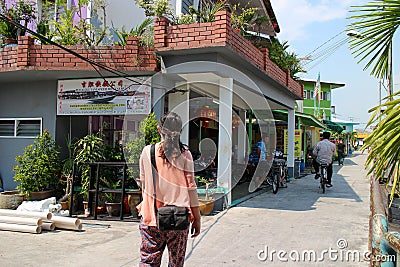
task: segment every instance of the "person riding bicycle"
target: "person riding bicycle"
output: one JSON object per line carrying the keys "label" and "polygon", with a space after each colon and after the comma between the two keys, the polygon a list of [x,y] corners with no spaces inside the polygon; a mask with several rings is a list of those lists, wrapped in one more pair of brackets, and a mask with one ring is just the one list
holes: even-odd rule
{"label": "person riding bicycle", "polygon": [[313,153],[315,157],[313,161],[313,165],[316,173],[315,178],[317,180],[320,176],[319,170],[320,168],[320,164],[326,164],[328,165],[327,170],[327,182],[326,187],[332,187],[331,180],[333,172],[332,161],[333,163],[333,157],[336,153],[336,145],[329,141],[330,136],[330,132],[323,132],[322,138],[324,138],[316,144],[313,150]]}

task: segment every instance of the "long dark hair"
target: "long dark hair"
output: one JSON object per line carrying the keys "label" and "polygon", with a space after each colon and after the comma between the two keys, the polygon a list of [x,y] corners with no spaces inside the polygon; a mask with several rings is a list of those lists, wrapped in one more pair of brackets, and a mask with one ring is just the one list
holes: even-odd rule
{"label": "long dark hair", "polygon": [[168,112],[162,116],[159,122],[159,126],[162,136],[164,140],[161,145],[159,150],[161,157],[169,163],[170,163],[170,159],[179,157],[184,150],[186,150],[185,146],[181,143],[180,138],[182,127],[182,121],[179,115],[173,112]]}

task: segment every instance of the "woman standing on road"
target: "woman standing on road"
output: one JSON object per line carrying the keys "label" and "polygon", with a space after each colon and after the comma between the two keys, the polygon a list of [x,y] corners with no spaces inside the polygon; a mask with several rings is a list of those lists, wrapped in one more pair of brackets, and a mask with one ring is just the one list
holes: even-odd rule
{"label": "woman standing on road", "polygon": [[158,127],[158,131],[161,136],[161,141],[155,145],[155,163],[157,171],[156,194],[156,208],[154,206],[154,189],[151,160],[150,145],[146,146],[143,150],[140,159],[140,179],[142,190],[143,201],[138,205],[139,214],[141,215],[141,221],[139,227],[142,240],[141,247],[141,258],[139,266],[160,266],[163,252],[167,245],[169,253],[169,266],[183,266],[184,262],[189,229],[183,230],[162,230],[158,229],[155,209],[166,206],[174,205],[180,207],[186,207],[190,214],[191,227],[191,238],[200,234],[200,221],[201,219],[194,176],[193,160],[190,151],[180,141],[180,137],[182,126],[181,118],[175,113],[169,112],[160,119]]}

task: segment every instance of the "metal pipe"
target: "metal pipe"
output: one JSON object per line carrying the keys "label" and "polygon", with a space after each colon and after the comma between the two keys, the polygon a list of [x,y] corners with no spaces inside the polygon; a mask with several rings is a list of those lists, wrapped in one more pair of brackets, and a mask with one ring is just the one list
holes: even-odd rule
{"label": "metal pipe", "polygon": [[383,203],[383,200],[380,187],[379,182],[375,177],[371,177],[370,186],[370,207],[371,211],[369,228],[370,226],[369,235],[369,250],[371,251],[371,255],[370,266],[376,266],[395,267],[394,262],[382,262],[375,259],[381,259],[383,255],[384,256],[392,257],[396,254],[395,252],[386,239],[386,236],[388,232],[388,223],[387,225],[385,206]]}

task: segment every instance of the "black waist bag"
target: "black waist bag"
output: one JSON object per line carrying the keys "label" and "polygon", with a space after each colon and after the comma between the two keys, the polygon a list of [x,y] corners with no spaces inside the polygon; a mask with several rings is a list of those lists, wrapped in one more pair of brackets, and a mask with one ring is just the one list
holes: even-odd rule
{"label": "black waist bag", "polygon": [[186,208],[185,207],[169,206],[165,206],[157,209],[157,225],[159,230],[184,230],[188,229],[189,223],[189,214]]}
{"label": "black waist bag", "polygon": [[172,206],[167,206],[161,207],[157,209],[156,204],[156,172],[157,168],[155,160],[155,145],[151,145],[151,156],[152,170],[154,190],[154,208],[156,213],[157,225],[159,230],[184,230],[188,229],[190,223],[189,214],[188,210],[184,207],[179,207],[171,205]]}

